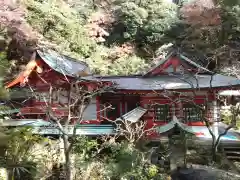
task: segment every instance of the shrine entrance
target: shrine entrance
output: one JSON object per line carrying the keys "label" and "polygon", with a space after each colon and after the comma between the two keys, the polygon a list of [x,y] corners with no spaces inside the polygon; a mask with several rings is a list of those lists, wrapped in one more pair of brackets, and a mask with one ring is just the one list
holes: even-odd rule
{"label": "shrine entrance", "polygon": [[107,93],[109,94],[103,95],[100,98],[100,119],[102,120],[102,124],[112,124],[111,121],[115,121],[118,118],[131,111],[139,106],[140,98],[140,96],[134,96],[119,94],[111,94]]}

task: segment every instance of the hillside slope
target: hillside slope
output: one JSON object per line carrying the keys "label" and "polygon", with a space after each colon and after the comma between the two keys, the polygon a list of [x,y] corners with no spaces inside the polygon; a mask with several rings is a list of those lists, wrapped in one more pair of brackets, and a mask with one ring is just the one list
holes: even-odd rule
{"label": "hillside slope", "polygon": [[203,1],[199,0],[185,1],[179,10],[177,5],[165,0],[145,0],[141,1],[135,0],[82,0],[81,2],[76,0],[24,0],[20,1],[12,0],[4,0],[0,2],[0,17],[2,40],[0,40],[1,48],[4,45],[7,52],[7,58],[11,65],[10,71],[17,71],[22,68],[21,64],[25,64],[30,58],[33,51],[37,48],[51,48],[70,56],[86,61],[97,74],[129,74],[138,73],[151,64],[156,57],[163,57],[169,49],[176,48],[189,54],[197,60],[212,62],[214,68],[221,68],[222,64],[238,63],[239,57],[239,33],[240,22],[238,16],[240,12],[239,7],[234,3],[231,7],[214,5],[212,0]]}

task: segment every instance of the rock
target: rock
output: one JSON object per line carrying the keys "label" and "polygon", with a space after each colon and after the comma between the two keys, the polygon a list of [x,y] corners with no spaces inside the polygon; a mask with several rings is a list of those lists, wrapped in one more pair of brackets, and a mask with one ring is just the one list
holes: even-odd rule
{"label": "rock", "polygon": [[171,176],[172,180],[216,180],[216,178],[213,174],[208,172],[208,171],[201,169],[185,168],[178,168],[178,169],[172,172]]}

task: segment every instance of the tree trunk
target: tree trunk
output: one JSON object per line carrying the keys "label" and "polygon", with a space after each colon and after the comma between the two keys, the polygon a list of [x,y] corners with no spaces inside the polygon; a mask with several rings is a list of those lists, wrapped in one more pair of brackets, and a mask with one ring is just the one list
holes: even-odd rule
{"label": "tree trunk", "polygon": [[217,160],[217,151],[218,147],[217,149],[218,145],[218,142],[214,139],[216,138],[213,138],[212,147],[212,162],[216,162]]}
{"label": "tree trunk", "polygon": [[212,162],[216,162],[217,159],[216,154],[217,153],[215,145],[212,147]]}
{"label": "tree trunk", "polygon": [[70,154],[67,150],[67,152],[65,152],[65,159],[66,157],[65,162],[65,166],[66,176],[66,180],[73,180],[72,173],[71,168],[72,170],[71,165],[71,161]]}
{"label": "tree trunk", "polygon": [[69,136],[65,135],[63,137],[64,146],[65,162],[65,170],[66,180],[73,180],[72,174],[71,159],[70,155],[71,155],[70,151],[71,151],[69,147],[68,137]]}

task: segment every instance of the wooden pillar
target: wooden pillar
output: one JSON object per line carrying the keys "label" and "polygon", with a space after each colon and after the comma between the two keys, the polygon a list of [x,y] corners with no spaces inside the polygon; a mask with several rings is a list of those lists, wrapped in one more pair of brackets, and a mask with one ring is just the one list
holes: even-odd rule
{"label": "wooden pillar", "polygon": [[212,102],[213,114],[213,123],[212,130],[215,137],[216,138],[218,138],[219,134],[219,128],[218,130],[219,125],[218,118],[219,114],[219,110],[217,100],[215,100]]}
{"label": "wooden pillar", "polygon": [[96,97],[96,105],[97,117],[97,121],[101,122],[100,121],[102,120],[101,115],[101,106],[100,102],[101,104],[100,97],[98,94]]}

